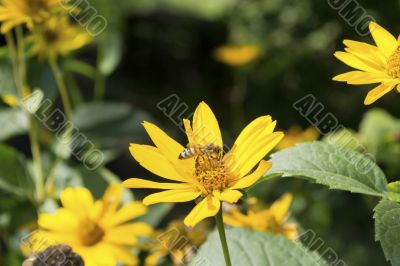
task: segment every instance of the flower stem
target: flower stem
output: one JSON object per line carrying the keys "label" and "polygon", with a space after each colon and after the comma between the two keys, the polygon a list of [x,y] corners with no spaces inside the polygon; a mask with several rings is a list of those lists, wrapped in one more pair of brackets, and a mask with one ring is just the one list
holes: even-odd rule
{"label": "flower stem", "polygon": [[[11,51],[12,57],[17,57],[12,60],[13,62],[16,79],[17,86],[19,91],[19,96],[22,100],[24,97],[24,91],[27,85],[26,67],[25,46],[24,40],[23,31],[22,27],[18,26],[16,29],[17,49],[15,49],[15,44],[12,40],[12,36],[8,37],[10,42]],[[38,129],[33,115],[30,115],[29,120],[30,124],[29,129],[29,136],[31,148],[33,163],[35,171],[36,177],[35,175],[36,202],[39,203],[43,200],[44,196],[44,178],[42,166],[42,161],[40,148],[40,144],[38,134]]]}
{"label": "flower stem", "polygon": [[225,262],[226,266],[230,266],[232,265],[231,263],[230,256],[227,243],[224,226],[223,224],[222,211],[222,207],[221,205],[220,209],[215,218],[216,219],[216,223],[218,230],[221,243],[223,251]]}
{"label": "flower stem", "polygon": [[64,76],[61,70],[58,65],[56,58],[52,55],[49,60],[49,63],[51,67],[56,80],[57,86],[58,87],[61,98],[63,104],[64,110],[68,120],[72,121],[72,107],[68,94],[64,79]]}

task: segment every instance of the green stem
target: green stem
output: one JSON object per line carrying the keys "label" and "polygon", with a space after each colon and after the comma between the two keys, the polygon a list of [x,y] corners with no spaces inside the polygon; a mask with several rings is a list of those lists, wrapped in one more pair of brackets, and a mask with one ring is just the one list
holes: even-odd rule
{"label": "green stem", "polygon": [[97,59],[96,74],[95,78],[94,95],[94,100],[95,100],[99,101],[104,99],[105,91],[106,90],[105,85],[105,78],[103,74],[100,70],[100,60],[103,56],[103,50],[100,43],[99,47],[98,45],[97,55]]}
{"label": "green stem", "polygon": [[23,95],[22,86],[20,83],[21,82],[19,78],[20,77],[19,73],[18,64],[18,58],[16,45],[14,39],[11,32],[7,32],[5,35],[7,45],[10,52],[11,63],[12,63],[14,77],[15,81],[18,91],[19,95]]}
{"label": "green stem", "polygon": [[72,121],[72,108],[65,83],[63,74],[60,68],[59,67],[55,57],[50,57],[49,62],[53,72],[59,91],[64,108],[64,110],[68,120]]}
{"label": "green stem", "polygon": [[[35,181],[36,189],[36,201],[41,202],[44,198],[44,179],[42,166],[42,162],[38,132],[34,116],[30,115],[30,119],[29,136],[31,148],[33,162],[36,176],[35,175],[36,183]],[[25,47],[24,40],[23,31],[21,27],[16,27],[17,47],[17,51],[15,51],[15,43],[12,43],[14,51],[11,55],[14,56],[15,66],[14,71],[16,72],[17,80],[16,82],[18,85],[20,97],[22,100],[24,97],[24,88],[27,83],[26,68]]]}
{"label": "green stem", "polygon": [[216,219],[216,223],[218,230],[221,243],[223,251],[225,262],[226,266],[230,266],[232,265],[231,263],[230,256],[227,243],[225,232],[222,215],[222,206],[220,206],[220,209],[215,218]]}
{"label": "green stem", "polygon": [[39,140],[37,132],[37,128],[34,116],[30,116],[30,120],[29,135],[31,146],[32,156],[36,173],[36,189],[37,199],[36,197],[37,202],[41,202],[44,198],[45,195],[44,190],[44,180],[42,168],[42,162],[40,148]]}

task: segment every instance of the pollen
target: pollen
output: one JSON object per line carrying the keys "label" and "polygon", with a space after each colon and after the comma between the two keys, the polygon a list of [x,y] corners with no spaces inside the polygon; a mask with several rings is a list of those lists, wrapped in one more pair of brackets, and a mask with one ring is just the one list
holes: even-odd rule
{"label": "pollen", "polygon": [[104,231],[103,230],[98,224],[94,222],[89,219],[86,219],[81,222],[81,224],[79,232],[79,238],[81,242],[84,246],[92,246],[96,244],[101,241],[104,235]]}
{"label": "pollen", "polygon": [[398,46],[391,56],[389,58],[387,62],[387,74],[394,78],[400,78],[400,46]]}
{"label": "pollen", "polygon": [[196,161],[195,166],[195,177],[203,187],[207,193],[207,195],[211,193],[216,190],[221,191],[227,186],[228,180],[228,176],[225,167],[224,163],[222,160],[222,152],[218,153],[214,152],[212,153],[204,153],[197,156],[195,160]]}

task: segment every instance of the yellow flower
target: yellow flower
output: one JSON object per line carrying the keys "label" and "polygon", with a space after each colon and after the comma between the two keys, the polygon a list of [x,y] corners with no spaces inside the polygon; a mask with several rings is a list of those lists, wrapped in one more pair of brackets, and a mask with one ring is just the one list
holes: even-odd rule
{"label": "yellow flower", "polygon": [[61,194],[61,202],[63,207],[58,209],[54,214],[45,213],[39,214],[38,223],[41,229],[31,237],[29,244],[31,245],[30,249],[36,252],[43,250],[50,245],[61,243],[69,246],[84,259],[86,266],[92,266],[107,265],[111,266],[116,265],[118,261],[128,265],[137,265],[138,261],[137,257],[131,253],[130,248],[134,247],[137,243],[138,236],[150,236],[153,232],[152,227],[147,224],[140,222],[126,223],[129,221],[146,213],[148,209],[140,202],[131,202],[119,208],[123,187],[120,185],[114,184],[109,187],[101,200],[94,201],[90,191],[85,188],[67,188]]}
{"label": "yellow flower", "polygon": [[228,213],[225,213],[223,217],[224,223],[232,226],[248,228],[257,231],[268,232],[276,234],[281,234],[292,240],[297,239],[298,235],[296,223],[285,223],[289,215],[289,210],[292,200],[292,194],[287,193],[275,202],[267,209],[258,207],[257,203],[251,205],[246,215],[241,213],[237,208],[230,209]]}
{"label": "yellow flower", "polygon": [[55,57],[59,55],[66,55],[72,51],[79,49],[90,42],[91,37],[77,25],[72,25],[69,21],[68,17],[52,17],[39,27],[36,27],[32,33],[27,38],[27,42],[34,43],[30,54],[38,55],[42,59],[46,59],[50,57]]}
{"label": "yellow flower", "polygon": [[3,0],[0,6],[0,20],[2,23],[1,29],[1,33],[7,33],[11,29],[18,25],[22,24],[26,24],[29,29],[32,29],[35,23],[40,23],[46,20],[51,14],[55,10],[60,7],[59,0]]}
{"label": "yellow flower", "polygon": [[207,235],[210,230],[210,224],[204,221],[200,222],[193,228],[189,228],[185,226],[182,220],[173,220],[167,225],[166,229],[157,231],[154,233],[152,241],[149,248],[151,253],[146,257],[144,265],[147,266],[154,266],[158,265],[162,258],[169,255],[175,266],[176,265],[183,265],[189,261],[195,253],[195,251],[205,240]]}
{"label": "yellow flower", "polygon": [[319,132],[313,127],[308,127],[306,130],[302,131],[301,127],[297,126],[294,126],[285,132],[285,136],[283,139],[276,147],[277,150],[282,150],[286,148],[294,146],[296,144],[311,141],[318,139],[319,135]]}
{"label": "yellow flower", "polygon": [[245,45],[228,45],[222,46],[216,49],[215,52],[216,59],[230,66],[241,66],[246,64],[254,60],[259,57],[261,51],[259,46],[250,44]]}
{"label": "yellow flower", "polygon": [[256,119],[247,126],[238,137],[230,151],[224,154],[221,134],[217,120],[208,105],[202,101],[194,112],[192,125],[188,119],[183,120],[189,142],[188,146],[190,150],[197,150],[196,156],[180,160],[180,154],[186,149],[156,126],[148,122],[142,123],[156,147],[145,145],[131,144],[130,151],[135,160],[148,170],[157,175],[176,182],[162,183],[136,178],[126,180],[123,184],[130,188],[141,188],[164,189],[165,191],[149,195],[142,202],[147,205],[163,202],[185,202],[199,199],[199,202],[184,220],[185,225],[192,227],[205,218],[215,216],[220,209],[221,201],[235,203],[243,196],[240,190],[252,186],[272,166],[269,162],[262,160],[267,153],[272,150],[283,137],[283,132],[273,132],[277,121],[272,121],[271,116],[263,116]]}
{"label": "yellow flower", "polygon": [[334,54],[339,60],[352,67],[357,69],[357,71],[351,71],[335,76],[333,80],[346,82],[349,84],[366,84],[381,83],[369,92],[364,101],[365,106],[371,104],[389,92],[397,85],[397,91],[400,92],[400,43],[400,39],[396,40],[394,36],[376,23],[370,22],[369,26],[370,32],[376,44],[376,46],[365,43],[349,40],[342,41],[346,45],[345,52],[337,52]]}

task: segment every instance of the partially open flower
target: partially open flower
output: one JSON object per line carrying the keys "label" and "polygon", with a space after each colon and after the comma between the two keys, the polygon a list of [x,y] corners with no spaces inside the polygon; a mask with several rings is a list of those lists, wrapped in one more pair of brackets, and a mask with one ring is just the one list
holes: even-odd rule
{"label": "partially open flower", "polygon": [[163,202],[184,202],[196,200],[199,202],[184,220],[185,225],[192,227],[207,217],[215,216],[218,212],[222,201],[233,203],[237,202],[243,194],[240,190],[250,187],[257,182],[272,165],[263,159],[283,137],[283,132],[273,132],[276,124],[270,116],[263,116],[256,119],[247,126],[238,137],[230,151],[224,152],[221,134],[217,120],[208,105],[201,102],[194,113],[192,124],[187,118],[183,121],[188,139],[188,148],[184,148],[156,126],[148,122],[144,122],[144,126],[156,147],[145,145],[131,144],[130,149],[132,155],[141,165],[150,171],[164,178],[176,182],[163,183],[155,182],[143,179],[133,178],[126,180],[123,184],[130,188],[145,188],[162,189],[166,191],[149,195],[142,202],[147,205]]}
{"label": "partially open flower", "polygon": [[223,218],[225,223],[232,226],[248,228],[256,231],[260,231],[283,235],[292,240],[297,239],[298,235],[296,223],[286,222],[289,215],[289,210],[292,200],[292,194],[286,194],[276,201],[268,208],[260,208],[258,202],[251,204],[249,209],[246,214],[241,213],[238,209],[234,208],[230,209],[228,213],[224,214]]}
{"label": "partially open flower", "polygon": [[109,187],[105,193],[102,199],[95,201],[90,192],[85,188],[68,188],[63,191],[61,195],[61,200],[63,207],[58,209],[55,213],[43,213],[39,215],[38,223],[41,229],[33,234],[27,242],[31,251],[38,252],[46,248],[51,245],[63,243],[69,246],[78,254],[83,258],[86,266],[94,266],[103,265],[116,266],[118,261],[128,265],[136,265],[138,262],[137,256],[132,253],[130,249],[136,246],[140,236],[150,236],[153,231],[152,227],[142,222],[138,222],[126,223],[129,221],[146,213],[147,209],[141,202],[131,202],[119,208],[123,188],[119,185],[115,184]]}
{"label": "partially open flower", "polygon": [[196,249],[205,241],[207,235],[211,229],[210,224],[205,221],[198,223],[195,227],[191,228],[185,226],[182,220],[172,220],[164,230],[155,231],[151,240],[152,240],[149,246],[149,250],[150,254],[146,257],[144,265],[147,266],[155,266],[159,264],[163,258],[169,256],[174,264],[175,265],[186,265],[195,254]]}

